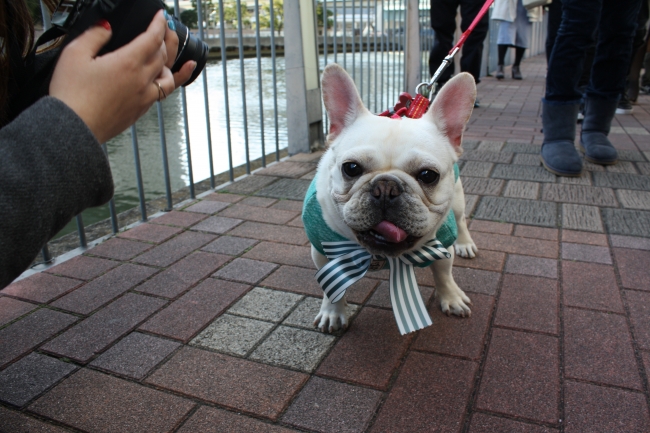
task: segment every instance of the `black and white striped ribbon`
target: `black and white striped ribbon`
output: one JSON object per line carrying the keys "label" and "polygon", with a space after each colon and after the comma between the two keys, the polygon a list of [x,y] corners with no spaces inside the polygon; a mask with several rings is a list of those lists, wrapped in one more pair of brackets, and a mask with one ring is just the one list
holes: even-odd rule
{"label": "black and white striped ribbon", "polygon": [[430,326],[432,322],[421,297],[414,273],[414,265],[452,257],[449,253],[437,239],[432,239],[418,250],[406,253],[396,258],[379,256],[373,256],[362,247],[352,241],[328,242],[322,243],[325,254],[330,261],[317,272],[316,278],[324,293],[332,303],[338,302],[343,296],[347,288],[365,275],[373,258],[388,260],[390,271],[390,294],[392,306],[399,330],[402,335]]}

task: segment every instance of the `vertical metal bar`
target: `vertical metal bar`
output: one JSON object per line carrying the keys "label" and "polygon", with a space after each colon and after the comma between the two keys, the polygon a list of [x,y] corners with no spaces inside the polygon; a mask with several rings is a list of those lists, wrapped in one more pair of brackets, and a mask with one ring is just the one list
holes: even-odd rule
{"label": "vertical metal bar", "polygon": [[141,215],[141,221],[143,222],[147,221],[147,214],[146,207],[143,184],[139,151],[138,145],[137,136],[135,125],[132,125],[130,129],[131,130],[133,153],[134,151],[134,158],[136,173],[137,186],[139,198],[139,203]]}
{"label": "vertical metal bar", "polygon": [[338,21],[337,0],[333,0],[334,17],[333,22],[333,46],[334,58],[334,62],[337,63],[337,59],[338,49],[337,41]]}
{"label": "vertical metal bar", "polygon": [[270,6],[271,28],[271,44],[272,66],[273,93],[274,109],[274,123],[275,131],[276,153],[276,161],[279,161],[280,157],[279,146],[279,130],[278,115],[277,92],[277,83],[276,60],[275,26],[274,19],[275,21],[274,4],[273,0],[269,0]]}
{"label": "vertical metal bar", "polygon": [[243,35],[242,27],[243,27],[241,15],[241,0],[236,0],[237,10],[238,32],[239,62],[240,60],[240,74],[242,97],[243,123],[245,144],[246,164],[246,173],[250,175],[250,161],[249,140],[248,136],[247,113],[245,81],[244,59],[243,42]]}
{"label": "vertical metal bar", "polygon": [[[116,234],[119,230],[118,220],[117,217],[114,198],[109,199],[109,210],[112,229],[113,234]],[[104,153],[108,161],[108,155],[107,146],[104,142],[101,146]]]}
{"label": "vertical metal bar", "polygon": [[[374,68],[375,67],[371,68],[371,64],[370,59],[371,55],[370,40],[370,0],[367,0],[367,22],[368,32],[366,35],[366,40],[367,60],[368,68],[367,66],[368,76],[367,84],[368,94],[368,106],[370,106],[371,101],[370,99],[372,94],[371,89],[371,73]],[[375,109],[376,107],[376,100],[375,101]],[[374,98],[376,99],[376,94]]]}
{"label": "vertical metal bar", "polygon": [[393,40],[392,40],[393,74],[393,93],[400,93],[396,86],[397,75],[396,70],[396,61],[397,51],[395,41],[396,41],[397,27],[397,14],[396,10],[395,5],[396,0],[392,0],[393,2],[393,32],[392,36]]}
{"label": "vertical metal bar", "polygon": [[[213,161],[212,140],[211,133],[211,127],[208,92],[207,74],[206,70],[202,71],[203,81],[204,103],[206,119],[207,138],[210,175],[210,184],[212,189],[214,189],[215,185]],[[202,5],[202,0],[198,0],[197,3],[198,27],[200,40],[204,40]]]}
{"label": "vertical metal bar", "polygon": [[87,248],[87,243],[83,221],[82,215],[79,213],[76,217],[77,233],[78,231],[79,240],[79,244],[81,248]]}
{"label": "vertical metal bar", "polygon": [[344,57],[344,69],[347,69],[347,9],[346,11],[347,0],[344,0],[343,3],[343,43],[342,49]]}
{"label": "vertical metal bar", "polygon": [[44,264],[48,264],[52,262],[53,260],[47,244],[45,244],[42,249],[41,252]]}
{"label": "vertical metal bar", "polygon": [[385,39],[385,15],[384,0],[381,0],[381,81],[381,90],[380,107],[378,111],[381,112],[387,107],[384,103],[384,68],[385,54],[386,48],[384,43]]}
{"label": "vertical metal bar", "polygon": [[363,41],[363,0],[358,0],[360,1],[359,14],[360,22],[359,43],[359,47],[360,61],[359,59],[360,67],[360,85],[359,85],[361,100],[363,101],[364,96],[363,79],[363,54],[364,50]]}
{"label": "vertical metal bar", "polygon": [[264,111],[263,104],[262,81],[261,51],[260,43],[259,8],[259,0],[255,0],[254,7],[255,5],[256,33],[256,51],[258,75],[258,92],[260,116],[260,132],[262,156],[262,166],[266,167],[265,137],[264,128]]}
{"label": "vertical metal bar", "polygon": [[164,121],[162,107],[162,102],[156,102],[157,107],[159,130],[160,137],[162,158],[167,203],[167,207],[163,210],[167,211],[171,211],[173,207],[172,200],[168,158],[165,133],[164,126]]}
{"label": "vertical metal bar", "polygon": [[229,166],[229,180],[234,181],[234,171],[232,155],[232,149],[230,125],[229,100],[228,87],[227,62],[227,57],[225,39],[225,28],[224,17],[223,0],[219,0],[220,39],[220,45],[222,69],[222,78],[224,101],[224,110],[226,130],[228,154]]}
{"label": "vertical metal bar", "polygon": [[[188,172],[189,184],[190,198],[193,199],[196,197],[193,177],[193,173],[190,142],[189,129],[188,116],[186,92],[185,87],[181,87],[181,98],[183,115],[186,149]],[[179,0],[174,0],[174,15],[178,18],[180,18],[180,11]]]}
{"label": "vertical metal bar", "polygon": [[356,0],[353,0],[352,12],[352,36],[351,40],[352,44],[352,63],[353,81],[357,82],[356,81],[356,43],[355,34],[356,28],[355,30],[356,24],[356,10],[355,8],[356,4]]}
{"label": "vertical metal bar", "polygon": [[328,48],[327,31],[328,27],[327,26],[328,22],[327,7],[327,0],[323,0],[323,16],[324,28],[323,32],[324,38],[324,65],[325,67],[328,63],[327,59],[329,50]]}

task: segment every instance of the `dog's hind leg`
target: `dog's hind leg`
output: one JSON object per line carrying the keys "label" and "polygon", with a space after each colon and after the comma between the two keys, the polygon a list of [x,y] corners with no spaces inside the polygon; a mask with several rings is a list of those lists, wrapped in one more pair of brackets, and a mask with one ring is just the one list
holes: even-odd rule
{"label": "dog's hind leg", "polygon": [[453,256],[449,259],[439,260],[434,261],[431,267],[433,273],[437,295],[443,312],[448,315],[452,314],[464,317],[468,317],[472,314],[468,305],[471,304],[471,300],[458,286],[455,282],[452,275],[452,268],[454,257],[454,253],[453,249],[449,249],[449,253]]}
{"label": "dog's hind leg", "polygon": [[[314,320],[313,325],[317,327],[323,332],[332,332],[339,329],[339,321],[341,329],[346,329],[348,325],[347,308],[347,302],[344,295],[338,302],[332,303],[324,293],[320,311]],[[322,268],[329,260],[315,248],[311,245],[311,253],[314,263],[318,269]]]}
{"label": "dog's hind leg", "polygon": [[455,184],[454,197],[452,202],[452,206],[458,230],[458,237],[454,245],[455,253],[461,257],[466,258],[474,258],[478,250],[470,235],[467,225],[465,214],[465,198],[461,180],[460,177]]}

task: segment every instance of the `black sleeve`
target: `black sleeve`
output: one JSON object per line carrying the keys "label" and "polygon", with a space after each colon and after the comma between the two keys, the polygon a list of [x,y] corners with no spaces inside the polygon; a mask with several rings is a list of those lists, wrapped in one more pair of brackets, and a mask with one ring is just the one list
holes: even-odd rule
{"label": "black sleeve", "polygon": [[48,240],[84,209],[106,203],[113,196],[113,184],[109,163],[95,137],[82,120],[64,103],[52,97],[46,97],[41,99],[0,130],[0,289],[7,285],[28,267]]}

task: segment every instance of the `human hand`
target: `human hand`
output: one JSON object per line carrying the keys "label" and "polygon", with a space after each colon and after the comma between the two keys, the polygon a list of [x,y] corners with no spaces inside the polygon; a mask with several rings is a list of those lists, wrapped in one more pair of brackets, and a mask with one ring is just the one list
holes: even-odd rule
{"label": "human hand", "polygon": [[71,108],[86,124],[101,144],[115,136],[131,125],[148,110],[151,105],[160,98],[158,82],[167,96],[189,78],[195,66],[190,61],[174,76],[166,64],[174,61],[175,49],[171,60],[164,40],[171,37],[167,22],[161,10],[155,16],[147,30],[128,44],[114,51],[101,56],[96,55],[111,38],[110,25],[104,21],[101,25],[91,28],[71,42],[62,52],[54,72],[50,87],[50,95],[59,99]]}

